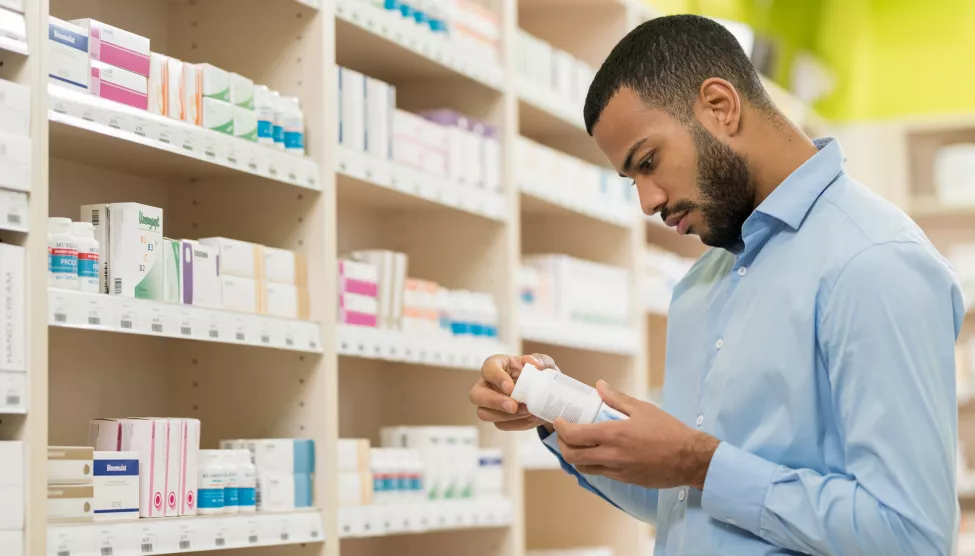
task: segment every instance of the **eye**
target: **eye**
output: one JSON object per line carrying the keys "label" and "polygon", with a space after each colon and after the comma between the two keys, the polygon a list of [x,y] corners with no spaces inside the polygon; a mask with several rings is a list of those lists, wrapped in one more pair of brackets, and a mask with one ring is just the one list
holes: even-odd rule
{"label": "eye", "polygon": [[638,170],[642,172],[651,172],[654,168],[654,152],[650,152],[638,165]]}

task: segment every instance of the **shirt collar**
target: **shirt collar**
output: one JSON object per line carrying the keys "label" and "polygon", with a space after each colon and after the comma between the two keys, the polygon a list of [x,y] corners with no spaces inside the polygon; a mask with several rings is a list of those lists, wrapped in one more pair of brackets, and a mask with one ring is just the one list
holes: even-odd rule
{"label": "shirt collar", "polygon": [[756,212],[767,215],[782,222],[794,230],[798,229],[814,203],[823,192],[843,170],[845,156],[838,142],[833,137],[813,140],[819,152],[806,161],[780,184],[772,192],[757,208]]}

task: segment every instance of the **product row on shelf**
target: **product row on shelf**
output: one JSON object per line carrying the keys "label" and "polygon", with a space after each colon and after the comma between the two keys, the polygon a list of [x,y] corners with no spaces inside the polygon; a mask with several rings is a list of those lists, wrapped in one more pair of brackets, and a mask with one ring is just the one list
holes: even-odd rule
{"label": "product row on shelf", "polygon": [[5,50],[24,55],[29,55],[27,23],[24,13],[24,0],[0,0],[0,50]]}
{"label": "product row on shelf", "polygon": [[500,449],[478,448],[478,436],[476,427],[386,427],[381,430],[381,447],[371,447],[368,439],[340,439],[338,450],[340,528],[342,536],[368,536],[402,532],[412,532],[459,527],[494,526],[510,523],[511,507],[504,495],[503,455]]}
{"label": "product row on shelf", "polygon": [[0,79],[0,228],[21,231],[27,231],[28,201],[26,192],[31,190],[31,144],[30,135],[31,87]]}
{"label": "product row on shelf", "polygon": [[565,51],[554,47],[545,41],[519,29],[516,38],[516,65],[520,81],[520,92],[525,99],[541,107],[549,107],[561,117],[582,129],[583,125],[581,116],[590,85],[596,73],[596,69]]}
{"label": "product row on shelf", "polygon": [[560,322],[576,322],[614,327],[628,326],[631,314],[629,287],[630,272],[624,268],[603,264],[559,254],[524,255],[518,277],[520,308],[523,315],[536,319]]}
{"label": "product row on shelf", "polygon": [[679,256],[670,251],[651,245],[647,245],[643,252],[639,270],[641,291],[646,310],[651,313],[665,315],[668,310],[674,287],[687,274],[696,259]]}
{"label": "product row on shelf", "polygon": [[462,188],[471,188],[496,192],[501,190],[501,154],[499,134],[495,128],[452,110],[431,110],[415,114],[397,108],[395,87],[347,68],[339,67],[337,71],[339,92],[338,121],[338,143],[344,147],[369,154],[379,160],[389,160]]}
{"label": "product row on shelf", "polygon": [[163,209],[136,203],[87,204],[80,208],[81,223],[62,217],[49,218],[48,241],[49,267],[49,285],[53,288],[213,308],[285,318],[307,320],[309,315],[307,269],[303,256],[299,253],[221,237],[174,240],[164,236]]}
{"label": "product row on shelf", "polygon": [[150,39],[90,18],[67,22],[51,17],[49,24],[48,49],[53,61],[50,65],[50,83],[184,122],[246,141],[263,143],[298,156],[304,155],[304,118],[298,98],[283,96],[243,76],[206,63],[190,63],[150,51]]}

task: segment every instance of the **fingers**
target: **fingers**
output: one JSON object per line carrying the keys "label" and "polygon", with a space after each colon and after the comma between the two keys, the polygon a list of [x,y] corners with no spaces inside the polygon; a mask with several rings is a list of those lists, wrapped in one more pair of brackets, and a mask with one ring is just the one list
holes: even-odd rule
{"label": "fingers", "polygon": [[617,428],[621,421],[610,421],[594,424],[586,424],[582,425],[570,423],[558,418],[553,425],[561,441],[565,441],[569,446],[580,447],[590,447],[602,445],[615,438]]}
{"label": "fingers", "polygon": [[476,406],[480,408],[484,408],[513,415],[518,411],[518,403],[506,395],[492,388],[485,379],[480,379],[471,390],[469,396],[470,401]]}
{"label": "fingers", "polygon": [[511,375],[512,371],[521,369],[520,359],[508,355],[498,354],[490,357],[483,362],[481,370],[481,377],[487,383],[503,394],[510,394],[514,386],[514,381]]}
{"label": "fingers", "polygon": [[525,407],[521,406],[515,413],[509,413],[505,411],[500,411],[479,407],[477,410],[477,414],[479,419],[485,422],[495,423],[515,420],[525,418],[531,416]]}
{"label": "fingers", "polygon": [[535,353],[530,355],[524,355],[520,358],[520,362],[522,365],[527,364],[531,364],[539,369],[554,369],[559,370],[553,358],[547,355],[538,353]]}
{"label": "fingers", "polygon": [[541,425],[543,421],[536,417],[530,415],[527,417],[495,423],[496,428],[502,431],[518,431],[529,430]]}
{"label": "fingers", "polygon": [[612,388],[603,380],[597,381],[597,390],[605,404],[618,411],[630,417],[633,412],[637,410],[638,406],[642,402]]}
{"label": "fingers", "polygon": [[559,450],[562,457],[566,462],[575,466],[606,466],[613,463],[611,460],[607,459],[607,448],[599,446],[574,446],[567,443],[559,436],[558,438]]}

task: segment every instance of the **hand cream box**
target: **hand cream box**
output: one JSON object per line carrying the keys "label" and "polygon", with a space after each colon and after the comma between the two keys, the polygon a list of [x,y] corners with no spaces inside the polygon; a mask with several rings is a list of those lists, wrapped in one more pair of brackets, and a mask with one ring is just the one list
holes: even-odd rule
{"label": "hand cream box", "polygon": [[101,62],[91,60],[90,91],[92,95],[144,110],[148,110],[148,78],[144,76]]}
{"label": "hand cream box", "polygon": [[93,455],[94,459],[94,475],[92,481],[94,489],[93,512],[95,521],[109,521],[138,519],[140,512],[140,479],[139,454],[132,451],[95,451]]}
{"label": "hand cream box", "polygon": [[81,206],[81,220],[92,223],[96,230],[96,238],[101,246],[102,266],[107,277],[106,289],[109,294],[134,298],[158,300],[162,298],[163,277],[162,260],[163,218],[162,209],[136,203],[112,203]]}
{"label": "hand cream box", "polygon": [[169,117],[178,120],[183,121],[185,116],[185,99],[183,62],[175,58],[170,57],[166,57],[167,102],[167,106],[165,114]]}
{"label": "hand cream box", "polygon": [[219,275],[230,275],[259,280],[263,280],[263,258],[261,254],[261,246],[252,243],[221,237],[200,238],[199,243],[215,248],[219,257]]}
{"label": "hand cream box", "polygon": [[211,130],[230,135],[234,135],[234,107],[230,103],[205,96],[202,100],[202,127]]}
{"label": "hand cream box", "polygon": [[219,260],[216,248],[190,240],[181,240],[181,261],[182,269],[181,300],[183,304],[207,307],[218,307],[222,306],[221,285],[218,264]]}
{"label": "hand cream box", "polygon": [[262,313],[262,298],[261,283],[256,280],[229,275],[220,275],[221,284],[222,308],[229,310],[247,313]]}
{"label": "hand cream box", "polygon": [[98,61],[148,78],[150,67],[150,42],[148,38],[106,24],[93,19],[77,19],[70,22],[79,26],[87,32],[89,39],[89,53],[92,61]]}
{"label": "hand cream box", "polygon": [[150,58],[150,69],[148,79],[148,112],[161,115],[168,115],[169,99],[168,58],[161,54],[155,53],[151,53]]}
{"label": "hand cream box", "polygon": [[47,484],[83,484],[92,482],[93,455],[94,451],[92,447],[74,446],[48,446],[47,451]]}
{"label": "hand cream box", "polygon": [[48,485],[47,494],[47,523],[59,523],[92,521],[94,517],[93,509],[94,497],[94,489],[92,485]]}
{"label": "hand cream box", "polygon": [[0,305],[0,371],[9,372],[26,372],[26,325],[25,300],[26,296],[25,267],[26,250],[18,245],[0,244]]}
{"label": "hand cream box", "polygon": [[49,17],[47,52],[50,59],[48,64],[49,82],[67,88],[88,93],[90,74],[89,40],[87,31],[77,25],[63,21],[53,17]]}
{"label": "hand cream box", "polygon": [[241,75],[232,72],[229,74],[230,96],[230,102],[236,106],[251,111],[255,109],[254,97],[254,85],[253,81]]}

